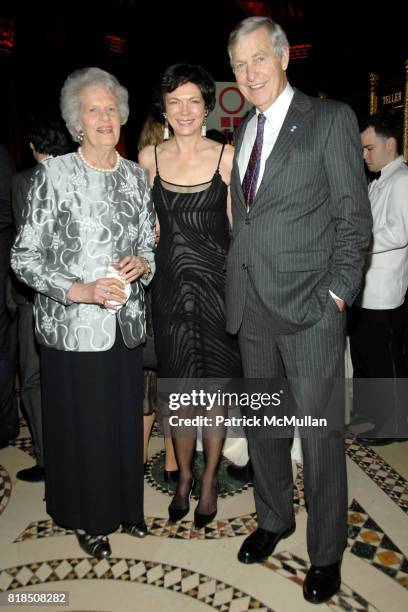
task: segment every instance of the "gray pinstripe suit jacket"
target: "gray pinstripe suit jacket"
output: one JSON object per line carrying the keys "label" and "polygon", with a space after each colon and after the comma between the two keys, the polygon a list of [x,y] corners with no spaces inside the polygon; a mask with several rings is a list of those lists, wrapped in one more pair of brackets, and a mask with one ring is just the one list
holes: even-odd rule
{"label": "gray pinstripe suit jacket", "polygon": [[255,111],[251,113],[239,128],[236,140],[236,153],[231,182],[233,221],[233,235],[226,266],[227,272],[226,291],[227,329],[230,333],[237,333],[242,321],[246,293],[250,282],[260,302],[260,314],[265,308],[278,333],[292,333],[311,326],[321,318],[331,290],[351,305],[359,290],[365,253],[371,235],[372,219],[365,178],[359,133],[354,113],[347,105],[334,101],[311,98],[296,90],[274,148],[266,162],[264,174],[251,209],[247,214],[236,159],[239,153],[247,123]]}

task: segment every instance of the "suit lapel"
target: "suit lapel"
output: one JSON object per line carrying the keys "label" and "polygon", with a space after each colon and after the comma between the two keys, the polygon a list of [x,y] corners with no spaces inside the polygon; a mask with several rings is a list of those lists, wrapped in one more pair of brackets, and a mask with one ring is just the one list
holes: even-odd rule
{"label": "suit lapel", "polygon": [[290,151],[295,145],[297,141],[303,134],[310,119],[310,112],[311,105],[307,96],[295,89],[295,93],[292,100],[275,144],[271,153],[266,161],[263,177],[256,194],[253,207],[255,207],[259,199],[266,188],[271,182],[276,174],[279,173],[280,167]]}

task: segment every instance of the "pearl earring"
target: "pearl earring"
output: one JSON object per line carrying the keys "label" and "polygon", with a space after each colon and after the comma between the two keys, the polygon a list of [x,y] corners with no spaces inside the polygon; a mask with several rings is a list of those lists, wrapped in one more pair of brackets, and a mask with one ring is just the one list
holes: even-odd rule
{"label": "pearl earring", "polygon": [[163,140],[168,140],[170,136],[169,130],[169,126],[168,122],[167,115],[166,113],[163,113],[163,116],[165,120],[163,132]]}
{"label": "pearl earring", "polygon": [[201,128],[201,136],[204,137],[206,136],[206,125],[208,113],[208,111],[205,111],[205,114],[203,122]]}
{"label": "pearl earring", "polygon": [[82,142],[84,138],[84,132],[81,130],[80,129],[77,133],[77,140],[79,143],[83,143]]}

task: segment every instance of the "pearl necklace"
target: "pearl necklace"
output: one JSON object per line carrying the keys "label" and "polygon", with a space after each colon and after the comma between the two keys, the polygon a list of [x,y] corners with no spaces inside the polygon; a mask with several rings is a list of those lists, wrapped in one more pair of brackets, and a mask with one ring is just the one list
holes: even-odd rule
{"label": "pearl necklace", "polygon": [[115,165],[111,168],[101,168],[94,165],[87,161],[82,152],[82,150],[80,146],[77,151],[77,153],[79,157],[84,164],[90,168],[99,172],[108,173],[114,172],[118,169],[121,157],[119,153],[115,150],[116,156],[116,160]]}

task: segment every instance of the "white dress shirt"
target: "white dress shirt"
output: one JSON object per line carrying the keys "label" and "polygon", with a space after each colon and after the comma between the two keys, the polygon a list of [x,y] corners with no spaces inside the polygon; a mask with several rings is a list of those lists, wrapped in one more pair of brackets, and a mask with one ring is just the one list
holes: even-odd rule
{"label": "white dress shirt", "polygon": [[[293,97],[294,91],[288,82],[284,90],[267,110],[263,112],[266,118],[264,129],[264,135],[259,174],[257,184],[257,190],[262,179],[265,167],[265,163],[271,152],[275,144]],[[256,138],[258,117],[260,111],[256,108],[256,113],[251,119],[246,126],[245,133],[238,157],[238,164],[241,182],[242,183],[248,164],[254,143]]]}
{"label": "white dress shirt", "polygon": [[380,310],[397,308],[403,303],[408,285],[408,168],[404,162],[403,157],[399,156],[381,170],[381,176],[369,185],[369,195],[373,219],[373,237],[367,261],[365,278],[363,290],[355,303],[364,308]]}

